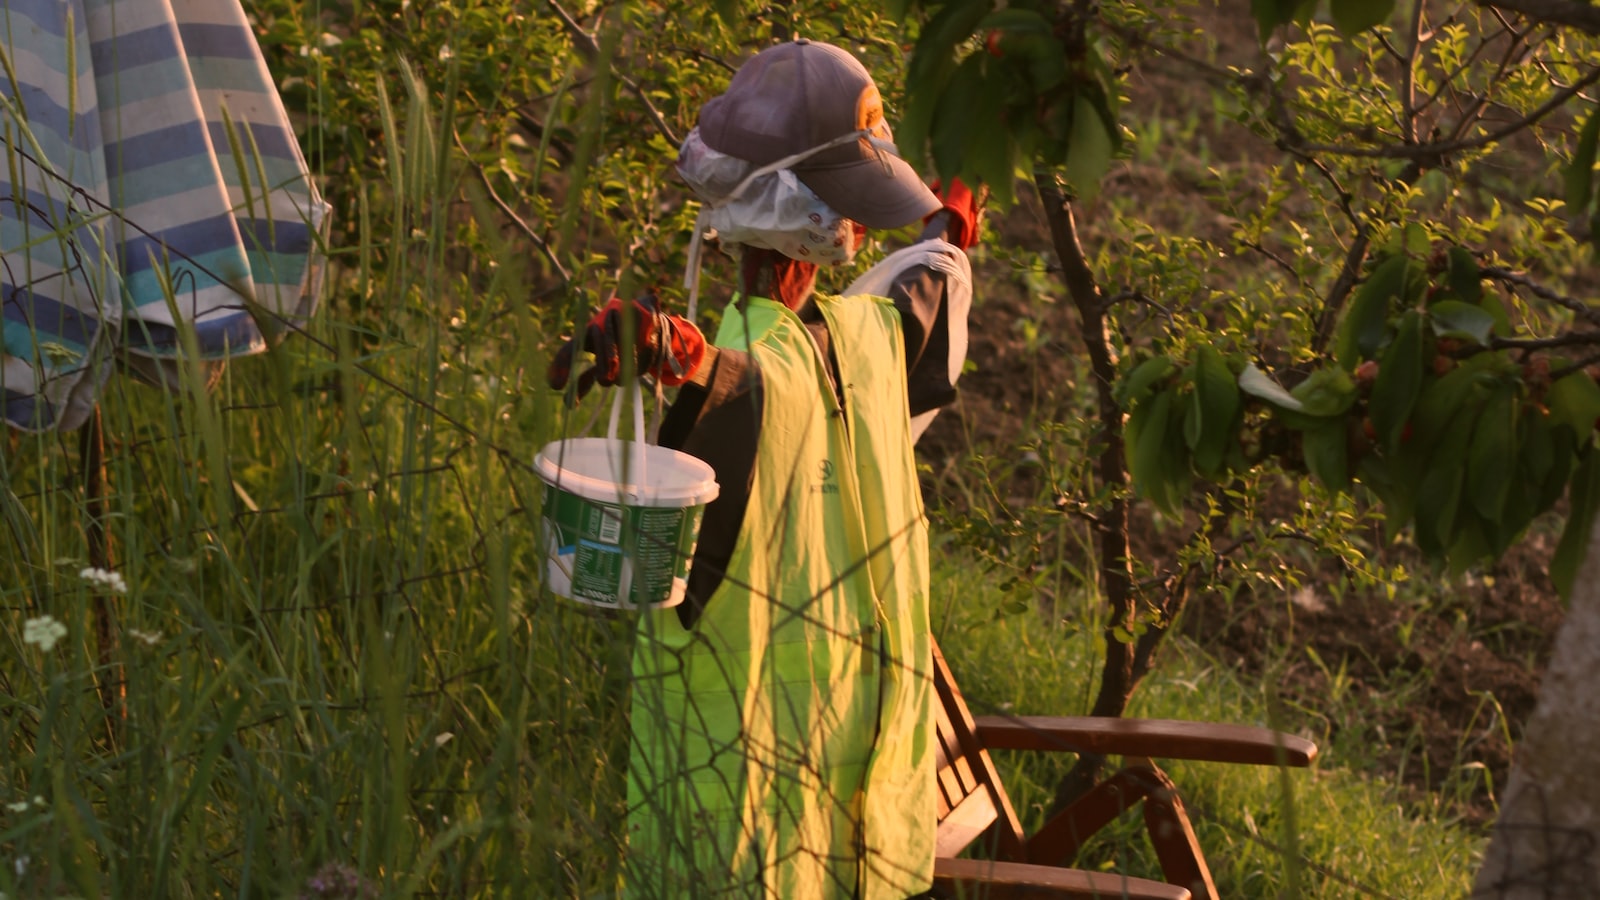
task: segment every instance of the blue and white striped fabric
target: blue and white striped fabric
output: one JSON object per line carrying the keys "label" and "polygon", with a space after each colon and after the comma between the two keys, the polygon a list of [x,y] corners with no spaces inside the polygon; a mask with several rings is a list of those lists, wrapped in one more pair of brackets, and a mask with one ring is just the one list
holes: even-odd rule
{"label": "blue and white striped fabric", "polygon": [[30,430],[76,427],[84,421],[115,356],[144,377],[171,384],[165,368],[185,351],[184,332],[191,330],[200,359],[209,364],[266,349],[268,336],[305,320],[314,310],[325,211],[239,0],[8,0],[0,12],[0,50],[6,62],[0,77],[0,134],[6,157],[0,172],[0,255],[3,259],[3,354],[0,378],[5,417],[13,426]]}

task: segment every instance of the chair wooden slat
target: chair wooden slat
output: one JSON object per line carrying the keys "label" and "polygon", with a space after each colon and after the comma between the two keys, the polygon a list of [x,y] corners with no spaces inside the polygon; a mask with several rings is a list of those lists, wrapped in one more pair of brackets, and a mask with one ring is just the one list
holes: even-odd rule
{"label": "chair wooden slat", "polygon": [[936,835],[936,857],[956,856],[975,840],[994,823],[997,817],[997,811],[990,794],[985,791],[977,791],[968,795],[949,813],[942,818]]}
{"label": "chair wooden slat", "polygon": [[1179,886],[1144,879],[1123,877],[1114,874],[1019,863],[947,858],[936,859],[934,879],[936,887],[949,897],[965,900],[1027,900],[1050,898],[1057,900],[1191,900],[1192,892]]}
{"label": "chair wooden slat", "polygon": [[986,716],[975,719],[976,731],[984,746],[991,749],[1085,752],[1107,755],[1154,757],[1239,764],[1307,766],[1316,758],[1316,744],[1303,738],[1253,726],[1172,720],[1090,717]]}

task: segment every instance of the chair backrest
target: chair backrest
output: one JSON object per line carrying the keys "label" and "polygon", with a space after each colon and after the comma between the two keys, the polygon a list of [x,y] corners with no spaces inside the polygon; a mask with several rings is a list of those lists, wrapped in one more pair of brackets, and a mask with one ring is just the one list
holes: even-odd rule
{"label": "chair backrest", "polygon": [[975,723],[952,677],[936,642],[933,649],[939,797],[936,855],[941,858],[954,857],[987,832],[986,849],[994,858],[1023,862],[1027,859],[1023,831],[989,754],[978,740]]}

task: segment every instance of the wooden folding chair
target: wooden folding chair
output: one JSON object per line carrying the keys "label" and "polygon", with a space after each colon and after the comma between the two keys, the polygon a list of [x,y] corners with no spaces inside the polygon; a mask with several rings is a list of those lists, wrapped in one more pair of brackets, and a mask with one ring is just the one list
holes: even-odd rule
{"label": "wooden folding chair", "polygon": [[[1307,766],[1316,757],[1316,745],[1302,738],[1256,727],[1170,720],[1090,717],[972,717],[936,644],[934,648],[938,755],[939,809],[935,889],[952,898],[1145,898],[1149,900],[1217,900],[1217,890],[1174,783],[1150,757],[1249,764]],[[1124,766],[1044,824],[1033,836],[1025,836],[991,760],[990,749],[1062,751],[1124,756]],[[1146,827],[1167,883],[1069,868],[1084,840],[1142,800]],[[961,859],[956,856],[978,841],[991,859]]]}

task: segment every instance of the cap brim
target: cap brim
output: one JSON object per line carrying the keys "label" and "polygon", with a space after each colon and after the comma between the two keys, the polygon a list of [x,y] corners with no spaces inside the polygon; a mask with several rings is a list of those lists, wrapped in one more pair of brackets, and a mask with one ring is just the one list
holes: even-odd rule
{"label": "cap brim", "polygon": [[870,228],[896,228],[919,221],[942,208],[941,202],[907,163],[898,157],[886,154],[839,165],[815,168],[795,168],[795,173],[817,196],[842,215]]}

